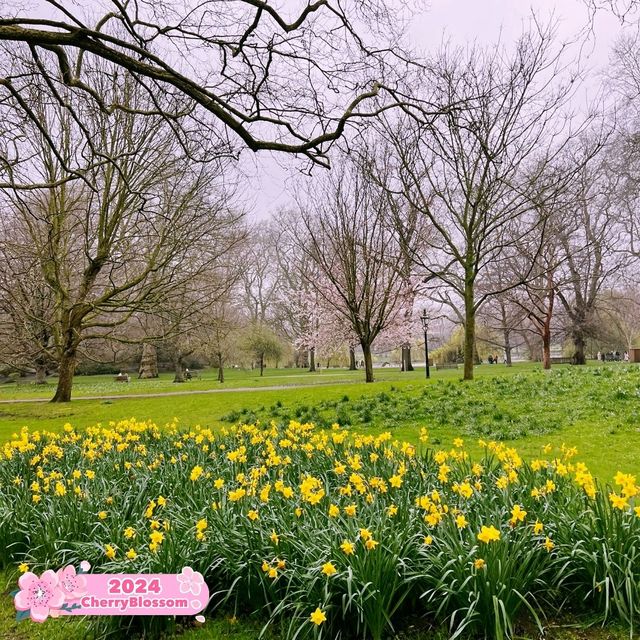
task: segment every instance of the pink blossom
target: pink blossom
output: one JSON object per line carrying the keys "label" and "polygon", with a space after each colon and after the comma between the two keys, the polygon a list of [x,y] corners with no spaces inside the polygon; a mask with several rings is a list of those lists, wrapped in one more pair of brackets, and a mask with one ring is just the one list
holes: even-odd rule
{"label": "pink blossom", "polygon": [[80,566],[81,570],[86,573],[87,572],[91,569],[91,565],[88,561],[84,560],[82,562],[81,560]]}
{"label": "pink blossom", "polygon": [[181,573],[176,576],[180,584],[180,593],[191,593],[196,596],[200,594],[204,583],[203,577],[201,573],[193,571],[192,567],[184,567]]}
{"label": "pink blossom", "polygon": [[62,569],[58,570],[57,574],[59,585],[63,592],[67,601],[77,599],[86,594],[86,578],[82,575],[76,575],[76,568],[70,565]]}
{"label": "pink blossom", "polygon": [[31,619],[36,622],[43,622],[50,614],[52,610],[56,610],[63,606],[65,598],[64,593],[58,584],[59,578],[53,570],[47,570],[39,577],[32,572],[26,572],[19,579],[18,583],[20,590],[15,597],[15,606],[18,611],[29,611]]}

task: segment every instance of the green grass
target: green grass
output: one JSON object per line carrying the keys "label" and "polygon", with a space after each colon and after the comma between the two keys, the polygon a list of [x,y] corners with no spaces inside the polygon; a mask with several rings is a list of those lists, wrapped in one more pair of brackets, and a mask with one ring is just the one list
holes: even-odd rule
{"label": "green grass", "polygon": [[[68,404],[20,403],[0,404],[0,441],[10,438],[12,433],[24,426],[57,430],[67,421],[79,428],[131,417],[153,420],[163,425],[178,417],[182,426],[221,426],[231,417],[245,420],[293,417],[331,422],[345,418],[357,428],[375,433],[390,429],[400,439],[415,441],[420,427],[427,426],[434,445],[449,446],[455,436],[464,436],[473,451],[477,437],[500,439],[515,444],[526,457],[537,457],[545,444],[578,446],[580,456],[598,477],[609,480],[618,469],[640,475],[640,459],[637,454],[640,447],[640,367],[612,364],[582,368],[563,366],[545,373],[536,365],[523,364],[508,368],[502,365],[477,367],[475,382],[459,383],[461,371],[436,371],[430,381],[424,380],[424,372],[401,373],[394,370],[376,370],[378,382],[367,384],[362,383],[362,372],[327,370],[314,374],[289,370],[267,370],[262,380],[250,371],[232,371],[227,388],[255,387],[254,391],[106,400],[75,400]],[[195,389],[196,383],[204,388],[216,388],[215,372],[207,371],[202,380],[175,386],[166,377],[158,381],[136,381],[140,386],[155,382],[170,391]],[[104,383],[104,376],[79,378],[76,386],[79,395]],[[328,382],[319,386],[273,390],[259,390],[266,380],[268,384]]]}
{"label": "green grass", "polygon": [[[173,383],[174,373],[161,373],[158,379],[140,380],[133,374],[129,383],[121,383],[113,381],[113,375],[75,376],[72,397],[77,398],[89,396],[121,395],[233,389],[250,387],[255,388],[267,386],[292,386],[320,384],[338,384],[361,383],[364,379],[363,370],[351,371],[344,369],[322,369],[312,373],[305,369],[265,369],[262,378],[258,370],[244,369],[230,369],[225,371],[225,382],[221,384],[217,380],[217,369],[209,369],[193,373],[198,376],[182,384]],[[0,400],[31,399],[50,399],[55,392],[56,378],[51,376],[46,385],[35,385],[30,381],[0,384]],[[405,373],[401,372],[394,368],[381,368],[375,370],[376,381],[385,382],[404,380],[408,378],[423,381],[425,373],[423,369]],[[476,367],[477,377],[510,375],[523,370],[529,370],[536,365],[520,363],[511,368],[501,365]],[[433,379],[458,379],[461,375],[461,370],[449,370],[438,371],[431,369]]]}

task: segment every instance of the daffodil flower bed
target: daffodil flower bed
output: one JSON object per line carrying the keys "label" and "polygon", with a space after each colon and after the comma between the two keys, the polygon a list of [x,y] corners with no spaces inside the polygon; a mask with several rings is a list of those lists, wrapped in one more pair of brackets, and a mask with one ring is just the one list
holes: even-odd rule
{"label": "daffodil flower bed", "polygon": [[333,637],[381,638],[417,618],[448,627],[452,636],[467,633],[499,638],[512,636],[521,617],[543,625],[561,607],[599,612],[599,620],[616,618],[633,628],[640,618],[640,490],[633,476],[618,473],[614,489],[600,487],[571,448],[543,451],[544,457],[525,464],[515,450],[494,442],[484,442],[484,457],[472,461],[458,438],[450,450],[430,450],[426,430],[420,430],[420,446],[394,441],[389,433],[376,436],[352,433],[336,425],[324,431],[302,423],[241,425],[215,432],[209,429],[179,430],[175,424],[162,427],[132,420],[77,432],[68,424],[60,434],[24,430],[0,449],[0,563],[38,570],[90,561],[95,572],[176,572],[187,565],[203,574],[213,595],[210,610],[222,605],[239,613],[257,613],[285,638]]}

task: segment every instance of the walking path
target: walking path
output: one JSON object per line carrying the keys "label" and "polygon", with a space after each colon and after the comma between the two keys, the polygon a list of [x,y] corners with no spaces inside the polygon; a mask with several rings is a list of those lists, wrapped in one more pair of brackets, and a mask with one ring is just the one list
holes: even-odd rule
{"label": "walking path", "polygon": [[[155,398],[173,396],[201,395],[206,394],[244,392],[271,391],[290,389],[292,388],[301,389],[313,388],[321,386],[341,384],[352,384],[360,382],[362,380],[343,380],[341,381],[318,382],[313,384],[289,385],[278,385],[255,387],[242,387],[222,389],[217,388],[215,389],[180,391],[132,394],[124,394],[93,396],[82,396],[72,397],[72,401],[92,400],[90,401],[103,400],[134,399],[141,398]],[[29,403],[45,403],[50,402],[50,398],[19,398],[10,400],[0,400],[0,404]]]}

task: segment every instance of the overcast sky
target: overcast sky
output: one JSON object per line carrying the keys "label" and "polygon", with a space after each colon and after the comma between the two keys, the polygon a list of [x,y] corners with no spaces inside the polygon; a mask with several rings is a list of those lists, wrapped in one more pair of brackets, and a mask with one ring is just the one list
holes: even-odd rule
{"label": "overcast sky", "polygon": [[[482,44],[493,44],[499,40],[507,47],[519,37],[534,11],[543,22],[553,17],[558,21],[558,38],[564,41],[580,41],[582,66],[588,69],[586,92],[594,95],[599,85],[598,72],[606,66],[611,47],[621,32],[621,25],[613,15],[602,12],[597,15],[590,31],[585,28],[589,23],[589,13],[583,0],[430,0],[426,9],[412,20],[410,27],[410,37],[413,45],[426,53],[436,50],[444,40],[456,45],[475,41]],[[276,157],[266,153],[257,155],[245,154],[243,164],[250,176],[245,192],[248,206],[255,218],[266,218],[279,208],[291,204],[291,182],[296,173],[295,163],[284,157]]]}

